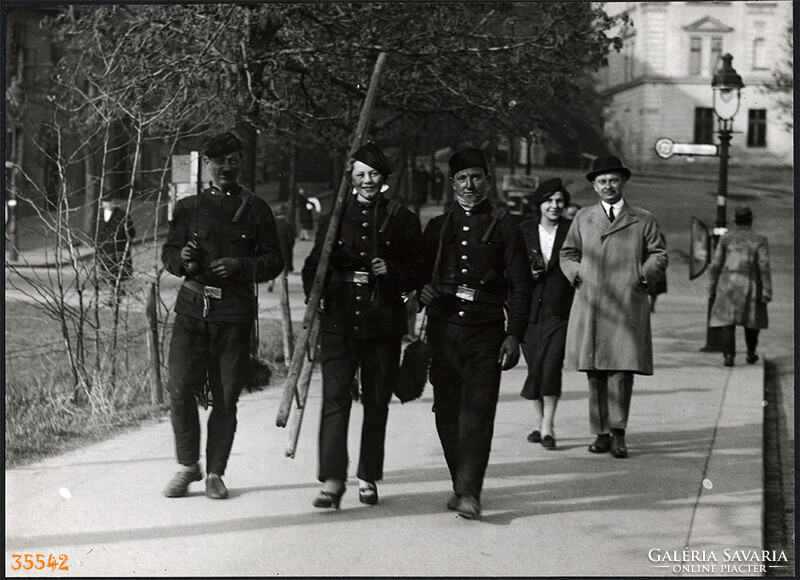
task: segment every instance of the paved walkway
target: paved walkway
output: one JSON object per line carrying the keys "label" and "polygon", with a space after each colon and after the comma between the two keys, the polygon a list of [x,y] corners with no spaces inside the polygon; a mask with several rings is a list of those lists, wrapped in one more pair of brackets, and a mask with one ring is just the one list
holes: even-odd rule
{"label": "paved walkway", "polygon": [[[636,378],[628,439],[631,455],[627,461],[589,454],[586,380],[581,373],[567,373],[557,419],[558,450],[548,451],[524,439],[531,429],[530,404],[518,396],[526,371],[522,365],[503,375],[492,454],[483,496],[484,516],[480,521],[465,521],[444,508],[451,487],[434,426],[430,385],[420,401],[391,405],[387,442],[386,477],[380,485],[381,503],[374,507],[360,505],[353,479],[339,512],[315,510],[310,504],[316,493],[316,443],[321,389],[319,373],[315,374],[295,460],[284,457],[286,432],[274,426],[281,386],[242,397],[237,437],[226,478],[232,498],[214,502],[202,496],[203,484],[194,484],[189,498],[165,499],[160,491],[175,469],[171,428],[168,418],[89,447],[6,472],[6,575],[42,575],[44,571],[12,571],[13,554],[66,554],[72,576],[118,575],[134,576],[323,575],[406,576],[675,575],[674,566],[685,575],[708,573],[729,576],[724,550],[761,550],[763,369],[760,365],[723,368],[719,356],[697,353],[697,344],[683,340],[675,329],[695,324],[697,306],[687,283],[676,279],[653,318],[656,375]],[[683,563],[707,568],[682,568],[674,554],[687,548],[715,555],[717,561]],[[350,450],[356,450],[361,420],[361,406],[355,405],[351,423]],[[262,311],[276,309],[278,294],[262,293]],[[290,275],[291,293],[300,293],[299,275]],[[301,307],[292,314],[299,321]]]}
{"label": "paved walkway", "polygon": [[[465,521],[444,508],[451,486],[434,428],[430,386],[421,400],[391,406],[388,434],[386,478],[380,483],[381,503],[374,507],[359,505],[354,481],[344,497],[342,511],[318,511],[310,506],[316,491],[316,438],[320,399],[319,376],[315,377],[295,459],[283,457],[286,432],[274,426],[280,395],[278,388],[242,397],[237,438],[226,479],[232,495],[226,502],[205,499],[202,484],[194,484],[189,498],[167,500],[159,492],[175,468],[169,420],[163,420],[105,442],[6,473],[6,574],[13,577],[11,554],[66,554],[72,576],[382,575],[523,576],[556,575],[672,575],[674,562],[653,562],[647,556],[686,549],[714,552],[719,575],[725,550],[761,550],[762,473],[761,366],[727,368],[717,365],[671,366],[650,377],[637,377],[629,430],[630,459],[622,460],[587,453],[587,393],[582,375],[568,372],[557,422],[558,449],[552,452],[524,440],[530,428],[530,406],[517,395],[526,370],[518,368],[504,374],[491,459],[484,490],[484,519]],[[350,449],[356,449],[361,410],[353,407]]]}
{"label": "paved walkway", "polygon": [[[310,504],[316,493],[316,442],[320,405],[320,376],[315,373],[295,459],[284,457],[286,432],[274,426],[281,385],[241,398],[237,437],[225,480],[232,494],[226,502],[205,499],[201,482],[193,485],[189,498],[167,499],[160,492],[176,467],[169,419],[149,424],[105,442],[6,472],[5,575],[144,576],[320,575],[407,576],[629,576],[762,575],[762,566],[785,564],[751,560],[762,547],[763,471],[762,463],[763,367],[758,365],[721,366],[721,355],[698,353],[704,331],[697,328],[697,316],[705,311],[705,297],[682,275],[674,275],[653,319],[656,375],[636,378],[628,437],[631,457],[624,461],[588,453],[587,391],[582,373],[564,373],[564,394],[557,413],[558,448],[552,452],[524,440],[531,427],[530,403],[518,396],[526,371],[523,364],[503,375],[492,454],[483,493],[484,515],[480,521],[463,520],[444,508],[451,487],[434,426],[430,385],[421,400],[391,406],[387,439],[385,479],[380,483],[381,503],[373,507],[359,504],[354,478],[338,512],[315,510]],[[14,571],[12,554],[66,555],[70,571]],[[350,449],[356,454],[362,408],[355,404],[351,422]],[[261,292],[261,312],[276,311],[278,294]],[[292,299],[294,320],[302,316],[302,300]],[[289,276],[291,293],[300,293],[299,275]],[[300,242],[297,256],[308,252],[309,242]]]}

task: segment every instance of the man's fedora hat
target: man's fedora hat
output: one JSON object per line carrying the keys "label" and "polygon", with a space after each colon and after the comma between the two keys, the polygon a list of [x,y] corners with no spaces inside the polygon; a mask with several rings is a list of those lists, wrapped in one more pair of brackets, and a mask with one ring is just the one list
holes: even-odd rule
{"label": "man's fedora hat", "polygon": [[622,174],[626,180],[630,178],[631,174],[631,171],[623,165],[621,160],[617,157],[612,155],[607,156],[600,156],[594,159],[592,163],[591,171],[586,173],[586,177],[590,182],[594,181],[595,177],[604,173],[616,172]]}

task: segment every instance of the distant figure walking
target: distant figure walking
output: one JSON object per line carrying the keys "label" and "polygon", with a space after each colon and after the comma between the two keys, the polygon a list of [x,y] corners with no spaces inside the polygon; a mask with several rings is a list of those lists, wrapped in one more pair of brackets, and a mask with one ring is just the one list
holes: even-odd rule
{"label": "distant figure walking", "polygon": [[99,227],[97,239],[97,256],[100,268],[100,275],[108,284],[116,285],[117,281],[123,282],[130,278],[133,272],[132,265],[131,245],[136,233],[132,220],[120,206],[118,202],[110,198],[106,198],[101,201],[102,209],[102,222]]}
{"label": "distant figure walking", "polygon": [[[284,263],[284,273],[294,272],[293,261],[293,254],[296,234],[294,224],[288,219],[288,209],[285,203],[281,203],[276,206],[274,210],[276,229],[281,253]],[[275,278],[268,282],[267,288],[270,293],[274,290]]]}
{"label": "distant figure walking", "polygon": [[710,292],[713,302],[709,319],[709,327],[722,327],[724,366],[734,366],[735,350],[735,326],[744,326],[748,364],[755,364],[759,359],[756,351],[760,330],[768,328],[767,304],[772,300],[772,291],[768,244],[767,238],[751,231],[753,216],[751,208],[742,205],[735,210],[735,228],[721,237],[715,250],[710,266]]}
{"label": "distant figure walking", "polygon": [[297,197],[299,216],[301,231],[300,239],[304,241],[313,240],[314,236],[313,232],[315,225],[315,213],[321,213],[321,206],[317,197],[306,197],[304,189],[299,189]]}
{"label": "distant figure walking", "polygon": [[431,177],[431,195],[433,200],[436,204],[440,204],[442,202],[446,180],[445,175],[437,165],[435,165]]}

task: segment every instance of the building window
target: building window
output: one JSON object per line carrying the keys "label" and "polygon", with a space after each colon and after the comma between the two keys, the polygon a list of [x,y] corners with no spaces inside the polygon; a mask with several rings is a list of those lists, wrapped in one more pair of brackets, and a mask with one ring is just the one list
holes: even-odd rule
{"label": "building window", "polygon": [[755,70],[768,68],[766,53],[766,38],[758,37],[753,40],[753,69]]}
{"label": "building window", "polygon": [[690,44],[689,67],[689,75],[696,76],[701,74],[702,44],[702,39],[699,37],[690,37]]}
{"label": "building window", "polygon": [[763,21],[753,22],[752,43],[752,70],[767,69],[771,66],[767,61],[766,44],[765,23]]}
{"label": "building window", "polygon": [[717,70],[722,53],[722,37],[711,37],[710,50],[709,70],[713,72]]}
{"label": "building window", "polygon": [[766,147],[766,109],[750,109],[748,112],[748,120],[747,147],[760,148]]}
{"label": "building window", "polygon": [[696,107],[695,112],[694,139],[694,143],[701,144],[714,144],[714,113],[712,108]]}

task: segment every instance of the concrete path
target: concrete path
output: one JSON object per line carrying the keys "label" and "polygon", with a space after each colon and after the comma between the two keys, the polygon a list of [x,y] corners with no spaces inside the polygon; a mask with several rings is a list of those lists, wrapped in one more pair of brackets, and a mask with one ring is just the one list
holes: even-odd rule
{"label": "concrete path", "polygon": [[[700,353],[706,300],[702,281],[689,282],[684,258],[671,265],[669,293],[660,298],[653,319],[655,376],[636,378],[627,440],[632,455],[626,461],[589,454],[587,386],[581,373],[566,373],[556,420],[557,450],[549,451],[524,439],[532,428],[530,403],[518,397],[526,370],[523,364],[503,375],[492,452],[483,494],[484,514],[480,521],[463,520],[444,508],[451,486],[435,430],[430,385],[420,401],[391,405],[387,438],[385,479],[380,483],[381,504],[371,507],[358,503],[356,479],[352,478],[340,511],[320,511],[310,505],[316,493],[316,447],[321,389],[319,373],[315,373],[295,460],[284,457],[286,431],[274,427],[282,385],[241,397],[237,437],[225,480],[232,494],[228,501],[207,500],[201,483],[193,484],[188,498],[166,499],[160,492],[176,468],[170,422],[166,418],[89,447],[6,472],[5,569],[6,576],[300,576],[304,575],[417,576],[760,576],[773,562],[762,562],[763,469],[762,465],[763,367],[745,365],[741,351],[735,368],[723,368],[720,354]],[[776,322],[792,320],[793,272],[789,263],[773,274],[780,303],[771,305],[770,314]],[[53,556],[68,558],[69,570],[15,570],[13,554]],[[792,334],[779,325],[762,339],[762,353],[793,353]],[[293,320],[300,322],[303,312],[299,274],[289,275]],[[267,293],[261,285],[260,308],[263,317],[278,317],[278,292]],[[356,456],[362,408],[356,403],[351,419],[350,449]],[[167,304],[180,281],[173,278],[162,286]],[[296,256],[306,255],[311,243],[298,241]]]}
{"label": "concrete path", "polygon": [[[530,428],[530,405],[517,395],[526,370],[521,366],[504,374],[491,459],[483,495],[484,515],[480,521],[465,521],[444,508],[451,487],[434,426],[430,385],[421,400],[391,406],[387,443],[386,477],[380,485],[381,503],[373,508],[359,504],[354,479],[339,511],[320,511],[310,505],[316,493],[316,439],[320,399],[320,375],[315,375],[295,460],[283,456],[286,432],[274,426],[280,395],[279,387],[242,397],[237,439],[225,479],[232,493],[226,502],[205,499],[202,483],[193,484],[189,498],[163,498],[160,491],[175,469],[171,427],[167,419],[89,447],[6,473],[6,575],[41,575],[43,571],[12,571],[13,554],[66,554],[72,576],[122,576],[332,575],[405,576],[673,575],[676,563],[648,560],[688,548],[716,555],[716,573],[723,575],[724,550],[760,550],[762,497],[762,369],[760,365],[723,368],[714,357],[714,365],[662,365],[653,377],[636,377],[628,440],[632,455],[625,461],[587,453],[587,392],[582,374],[567,373],[557,417],[558,449],[550,452],[524,439]],[[355,404],[351,422],[350,450],[357,449],[362,410]]]}

